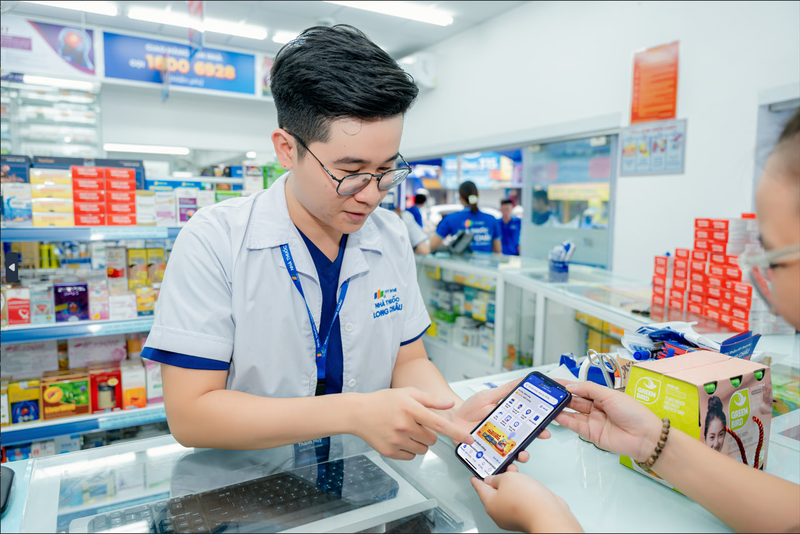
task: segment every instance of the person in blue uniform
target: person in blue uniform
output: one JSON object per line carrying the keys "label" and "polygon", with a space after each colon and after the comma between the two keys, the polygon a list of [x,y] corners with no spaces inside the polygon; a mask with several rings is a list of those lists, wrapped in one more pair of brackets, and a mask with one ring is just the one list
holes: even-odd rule
{"label": "person in blue uniform", "polygon": [[498,219],[478,209],[478,191],[476,185],[471,181],[464,181],[459,188],[459,195],[461,203],[465,206],[464,210],[444,217],[438,226],[436,232],[431,238],[430,245],[432,251],[440,246],[445,238],[458,232],[463,229],[474,236],[471,245],[472,250],[476,252],[487,252],[502,253],[500,225]]}
{"label": "person in blue uniform", "polygon": [[423,194],[416,194],[415,196],[414,205],[406,210],[412,215],[417,224],[421,227],[423,227],[423,220],[422,215],[420,210],[425,204],[428,198]]}
{"label": "person in blue uniform", "polygon": [[521,219],[512,216],[513,202],[509,199],[505,199],[501,201],[501,208],[502,218],[500,222],[502,249],[503,255],[519,255],[519,247],[521,227]]}

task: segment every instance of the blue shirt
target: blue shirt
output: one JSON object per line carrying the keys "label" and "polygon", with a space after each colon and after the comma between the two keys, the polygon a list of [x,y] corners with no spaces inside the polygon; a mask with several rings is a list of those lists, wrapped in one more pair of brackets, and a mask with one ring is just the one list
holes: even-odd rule
{"label": "blue shirt", "polygon": [[[331,321],[336,309],[338,292],[338,281],[346,243],[347,235],[342,238],[337,258],[332,263],[304,234],[300,232],[312,257],[316,268],[322,291],[322,306],[319,330],[320,339],[324,341],[331,330],[326,357],[325,377],[326,381],[326,394],[341,393],[343,378],[343,352],[339,317],[332,326]],[[152,348],[143,348],[142,357],[151,360],[179,367],[195,369],[214,370],[227,370],[230,365],[218,361]]]}
{"label": "blue shirt", "polygon": [[412,214],[415,220],[420,227],[424,226],[423,225],[423,222],[421,213],[418,207],[416,205],[411,207],[406,210],[407,211]]}
{"label": "blue shirt", "polygon": [[439,237],[444,238],[455,234],[461,230],[465,230],[474,236],[471,245],[472,250],[478,252],[493,252],[493,241],[501,238],[500,226],[496,218],[479,210],[477,213],[472,213],[469,208],[465,208],[463,211],[451,214],[443,218],[437,228],[436,232]]}
{"label": "blue shirt", "polygon": [[521,227],[521,219],[512,217],[508,223],[504,223],[502,219],[499,219],[500,229],[501,227],[502,253],[505,255],[519,255],[519,247]]}

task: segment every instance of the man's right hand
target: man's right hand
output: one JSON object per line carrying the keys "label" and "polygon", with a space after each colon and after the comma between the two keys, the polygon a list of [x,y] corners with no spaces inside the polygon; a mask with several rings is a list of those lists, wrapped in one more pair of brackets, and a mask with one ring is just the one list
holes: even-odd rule
{"label": "man's right hand", "polygon": [[361,438],[382,455],[393,459],[410,460],[417,455],[424,455],[432,445],[436,443],[438,434],[448,437],[458,443],[472,444],[472,437],[451,421],[430,410],[448,410],[454,406],[454,401],[439,398],[411,387],[380,390],[374,393],[362,394],[358,397],[354,428],[351,433]]}

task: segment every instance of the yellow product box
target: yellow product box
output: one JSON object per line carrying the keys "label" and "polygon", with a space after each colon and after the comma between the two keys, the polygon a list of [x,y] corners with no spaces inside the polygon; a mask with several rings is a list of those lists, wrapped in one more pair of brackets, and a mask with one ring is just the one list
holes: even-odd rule
{"label": "yellow product box", "polygon": [[25,379],[27,380],[10,381],[7,387],[8,399],[10,414],[10,425],[30,422],[39,420],[41,412],[40,407],[40,379]]}
{"label": "yellow product box", "polygon": [[150,284],[162,282],[166,266],[165,255],[164,249],[157,248],[153,249],[147,249],[148,279]]}
{"label": "yellow product box", "polygon": [[147,403],[146,388],[146,372],[140,360],[125,360],[120,365],[122,379],[123,399],[123,409],[141,408],[146,407]]}
{"label": "yellow product box", "polygon": [[83,415],[91,413],[91,399],[90,378],[88,368],[62,371],[52,371],[44,373],[41,382],[41,394],[42,420],[49,420],[78,415]]}
{"label": "yellow product box", "polygon": [[72,185],[60,184],[31,184],[31,190],[32,198],[56,198],[73,200],[73,190]]}
{"label": "yellow product box", "polygon": [[153,316],[154,312],[154,290],[150,287],[140,287],[136,289],[137,309],[138,317]]}
{"label": "yellow product box", "polygon": [[33,227],[65,227],[74,226],[74,215],[71,213],[47,213],[33,212]]}
{"label": "yellow product box", "polygon": [[[669,417],[671,425],[715,450],[736,460],[763,470],[766,466],[772,413],[772,389],[770,367],[764,364],[707,351],[698,351],[666,359],[637,363],[632,366],[625,393],[630,395],[652,410],[660,418]],[[643,470],[627,456],[620,456],[620,463],[669,487],[673,487],[653,472]]]}
{"label": "yellow product box", "polygon": [[127,255],[128,281],[128,288],[132,291],[139,287],[148,286],[147,249],[127,249]]}
{"label": "yellow product box", "polygon": [[32,201],[32,210],[34,214],[39,213],[63,213],[74,214],[74,203],[72,199],[68,199],[47,197],[48,198],[34,198]]}
{"label": "yellow product box", "polygon": [[6,426],[10,424],[10,416],[8,396],[8,387],[9,379],[2,379],[0,382],[0,426]]}
{"label": "yellow product box", "polygon": [[30,183],[33,184],[58,185],[67,185],[72,186],[72,175],[70,170],[38,168],[38,169],[30,169]]}

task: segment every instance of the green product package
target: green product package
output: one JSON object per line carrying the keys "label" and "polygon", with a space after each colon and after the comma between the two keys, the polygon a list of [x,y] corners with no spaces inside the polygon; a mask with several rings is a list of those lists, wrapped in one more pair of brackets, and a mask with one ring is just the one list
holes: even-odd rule
{"label": "green product package", "polygon": [[241,197],[241,191],[215,191],[215,200],[217,203],[233,198],[237,198]]}

